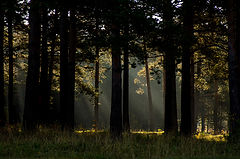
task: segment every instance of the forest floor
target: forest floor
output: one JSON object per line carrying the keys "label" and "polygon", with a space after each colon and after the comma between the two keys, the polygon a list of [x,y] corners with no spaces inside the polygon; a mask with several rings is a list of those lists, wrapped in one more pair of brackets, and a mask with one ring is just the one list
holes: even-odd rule
{"label": "forest floor", "polygon": [[10,129],[0,131],[0,159],[30,159],[34,158],[39,159],[240,159],[240,143],[228,143],[223,136],[199,135],[191,138],[187,138],[176,136],[165,135],[160,132],[148,132],[136,131],[129,134],[124,134],[122,139],[118,141],[113,141],[107,132],[83,131],[77,131],[73,133],[62,132],[50,129],[43,130],[33,133],[22,132],[19,130],[8,130]]}

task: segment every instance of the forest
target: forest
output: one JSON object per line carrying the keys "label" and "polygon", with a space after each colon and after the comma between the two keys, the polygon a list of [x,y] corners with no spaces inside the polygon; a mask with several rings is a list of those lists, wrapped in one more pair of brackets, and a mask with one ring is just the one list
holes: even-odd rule
{"label": "forest", "polygon": [[0,158],[79,158],[88,159],[123,158],[210,159],[220,158],[233,159],[240,157],[240,20],[240,2],[236,0],[68,0],[1,0],[0,5]]}

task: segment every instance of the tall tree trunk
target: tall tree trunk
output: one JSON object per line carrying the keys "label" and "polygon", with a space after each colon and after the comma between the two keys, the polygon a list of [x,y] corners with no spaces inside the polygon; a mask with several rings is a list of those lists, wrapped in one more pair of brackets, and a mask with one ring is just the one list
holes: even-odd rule
{"label": "tall tree trunk", "polygon": [[95,129],[98,129],[99,127],[99,63],[100,61],[99,56],[100,58],[99,53],[100,50],[98,41],[99,39],[99,15],[98,0],[95,1],[96,5],[95,17],[96,19],[96,42],[97,40],[95,48],[96,49],[95,51],[96,55],[95,68],[95,94],[96,92],[95,101],[94,111],[95,121]]}
{"label": "tall tree trunk", "polygon": [[12,23],[13,19],[12,18],[12,11],[10,8],[7,13],[8,31],[8,47],[9,65],[9,75],[8,96],[8,103],[9,119],[9,123],[11,124],[15,124],[15,111],[13,103],[13,38]]}
{"label": "tall tree trunk", "polygon": [[[165,112],[165,96],[166,92],[165,94],[166,90],[166,72],[164,64],[164,57],[163,55],[161,59],[162,61],[162,68],[163,66],[162,75],[162,103],[164,110],[163,108],[163,112]],[[165,118],[165,113],[163,118],[164,120]]]}
{"label": "tall tree trunk", "polygon": [[240,58],[240,45],[239,47],[240,41],[240,24],[239,15],[240,17],[239,9],[240,5],[238,0],[229,0],[228,3],[228,14],[229,44],[229,83],[230,103],[230,137],[234,138],[235,139],[239,139],[240,133],[240,79],[240,62],[239,64]]}
{"label": "tall tree trunk", "polygon": [[121,66],[121,51],[119,42],[120,40],[120,25],[118,20],[116,16],[119,12],[120,3],[119,5],[117,1],[114,1],[112,6],[113,10],[113,15],[115,15],[112,19],[111,29],[112,33],[111,32],[112,40],[112,90],[111,105],[110,124],[110,132],[112,136],[113,137],[117,137],[117,138],[122,136],[122,129],[123,131],[122,124],[122,86],[121,71],[122,73]]}
{"label": "tall tree trunk", "polygon": [[195,75],[194,68],[195,70],[194,58],[194,54],[192,51],[192,56],[190,58],[190,84],[191,88],[190,86],[191,96],[191,122],[192,120],[191,125],[191,133],[193,134],[195,133],[197,128],[196,117],[195,99],[195,85],[194,87],[195,79]]}
{"label": "tall tree trunk", "polygon": [[62,7],[61,5],[60,18],[60,114],[62,130],[64,130],[66,127],[68,123],[67,122],[67,114],[66,114],[68,110],[68,26],[68,11],[65,7],[64,4]]}
{"label": "tall tree trunk", "polygon": [[150,78],[149,71],[148,60],[147,53],[146,44],[144,40],[144,45],[145,59],[145,63],[146,79],[147,84],[148,100],[148,104],[149,118],[148,123],[150,132],[151,131],[153,130],[153,111],[152,96],[151,91]]}
{"label": "tall tree trunk", "polygon": [[36,124],[36,116],[38,116],[36,110],[39,105],[38,99],[39,83],[40,62],[40,23],[39,18],[40,20],[39,7],[39,1],[37,0],[31,0],[30,4],[29,21],[30,26],[29,45],[28,70],[27,75],[26,86],[25,103],[23,120],[24,128],[30,130],[35,128]]}
{"label": "tall tree trunk", "polygon": [[168,54],[170,53],[168,51],[165,56],[165,60],[166,80],[165,105],[165,126],[164,131],[167,133],[177,133],[178,129],[177,122],[177,115],[176,96],[176,86],[175,67],[175,60],[173,56]]}
{"label": "tall tree trunk", "polygon": [[[58,21],[58,12],[59,11],[55,10],[54,21],[53,27],[51,33],[51,38],[50,36],[51,42],[51,46],[50,57],[48,69],[49,73],[48,71],[48,91],[49,99],[52,94],[52,90],[53,76],[53,71],[55,58],[53,57],[55,57],[56,41],[56,37]],[[50,108],[50,99],[48,100],[49,102],[49,110]],[[49,119],[52,119],[52,116],[49,115]],[[49,111],[50,113],[50,110]]]}
{"label": "tall tree trunk", "polygon": [[4,99],[4,54],[3,47],[4,31],[4,11],[1,4],[0,5],[0,127],[4,126],[6,122],[6,117],[4,109],[4,102],[5,104]]}
{"label": "tall tree trunk", "polygon": [[68,125],[73,131],[75,122],[74,121],[74,115],[75,91],[75,63],[76,45],[77,38],[76,31],[76,12],[75,8],[72,8],[70,12],[70,35],[69,48],[69,52],[68,71],[68,85],[69,83],[68,90],[68,104],[67,119]]}
{"label": "tall tree trunk", "polygon": [[[43,5],[42,3],[42,37],[41,60],[41,65],[40,84],[40,94],[39,98],[40,106],[40,115],[39,119],[41,119],[40,123],[45,124],[47,124],[49,116],[49,101],[48,84],[48,51],[47,42],[48,36],[47,38],[48,18],[48,13],[47,8],[44,3]],[[41,115],[44,114],[46,115]]]}
{"label": "tall tree trunk", "polygon": [[129,36],[129,24],[127,23],[124,28],[124,33],[126,37],[126,39],[124,47],[124,62],[123,81],[123,127],[125,132],[130,132],[130,128],[129,113],[129,44],[128,40]]}
{"label": "tall tree trunk", "polygon": [[173,43],[173,36],[170,30],[169,29],[173,23],[173,13],[172,4],[170,0],[166,1],[165,1],[163,15],[163,21],[165,24],[165,33],[164,38],[168,46],[166,47],[164,60],[164,64],[166,76],[166,80],[165,101],[165,118],[164,123],[165,121],[164,131],[167,133],[177,133],[178,129],[177,120],[177,114],[176,93],[176,77],[175,72],[176,68],[175,61],[175,51]]}
{"label": "tall tree trunk", "polygon": [[215,80],[214,83],[214,87],[215,91],[214,93],[215,99],[213,117],[214,130],[214,134],[218,134],[220,133],[219,126],[219,119],[220,121],[219,116],[219,107],[220,105],[218,91],[218,87],[217,80]]}
{"label": "tall tree trunk", "polygon": [[[201,132],[204,132],[205,128],[204,119],[204,103],[201,98],[202,98],[201,93],[197,88],[196,91],[195,95],[196,99],[195,104],[196,102],[195,109],[196,107],[195,112],[196,112],[195,114],[195,118],[196,126],[197,124],[198,119],[196,118],[201,118]],[[199,63],[201,62],[197,63],[197,72],[196,72],[199,79],[201,72],[201,63]],[[195,131],[197,130],[197,125],[196,127]]]}
{"label": "tall tree trunk", "polygon": [[183,24],[185,35],[183,45],[182,67],[182,73],[181,102],[181,134],[189,136],[192,134],[193,130],[192,124],[193,126],[194,113],[192,100],[193,96],[192,93],[193,87],[191,83],[191,68],[190,61],[193,55],[192,49],[193,31],[193,4],[192,0],[184,0],[183,6],[184,10],[184,19]]}
{"label": "tall tree trunk", "polygon": [[205,108],[203,104],[201,107],[201,121],[202,125],[201,123],[202,128],[201,126],[201,132],[204,133],[205,131],[205,109],[203,108]]}
{"label": "tall tree trunk", "polygon": [[95,122],[95,129],[98,129],[99,127],[99,48],[100,47],[96,46],[96,56],[95,71],[95,92],[96,94],[95,99],[94,103],[95,102],[94,110]]}

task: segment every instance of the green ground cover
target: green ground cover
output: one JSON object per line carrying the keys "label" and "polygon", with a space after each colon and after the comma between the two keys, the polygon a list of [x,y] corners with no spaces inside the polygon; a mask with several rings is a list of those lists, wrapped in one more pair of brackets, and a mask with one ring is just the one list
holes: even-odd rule
{"label": "green ground cover", "polygon": [[240,143],[231,144],[224,140],[212,140],[208,140],[203,137],[184,138],[179,136],[175,137],[154,133],[146,133],[142,132],[140,133],[124,134],[122,140],[116,141],[112,140],[107,132],[81,131],[73,133],[69,133],[52,130],[46,130],[33,133],[29,133],[16,131],[8,131],[0,132],[0,159],[29,159],[33,158],[42,159],[240,159]]}

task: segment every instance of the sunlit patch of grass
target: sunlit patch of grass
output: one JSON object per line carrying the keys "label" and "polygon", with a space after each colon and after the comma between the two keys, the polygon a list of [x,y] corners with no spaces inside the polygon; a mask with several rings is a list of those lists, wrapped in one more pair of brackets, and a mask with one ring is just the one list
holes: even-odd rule
{"label": "sunlit patch of grass", "polygon": [[75,130],[75,133],[81,134],[86,133],[101,133],[105,131],[103,130],[90,129],[88,130]]}
{"label": "sunlit patch of grass", "polygon": [[221,134],[217,135],[210,134],[206,134],[198,133],[200,134],[196,134],[195,137],[198,139],[202,139],[210,141],[225,142],[226,142],[226,136]]}
{"label": "sunlit patch of grass", "polygon": [[153,134],[160,135],[164,134],[164,131],[160,129],[157,130],[159,131],[143,131],[145,130],[135,131],[134,130],[132,131],[130,132],[134,134],[139,134],[152,135]]}
{"label": "sunlit patch of grass", "polygon": [[[210,141],[225,142],[226,142],[226,135],[222,134],[217,135],[209,134],[207,134],[199,133],[193,136],[197,139],[200,139]],[[157,130],[159,131],[146,131],[142,130],[138,131],[131,131],[132,134],[136,134],[151,135],[163,135],[164,133],[164,131],[160,129]]]}

